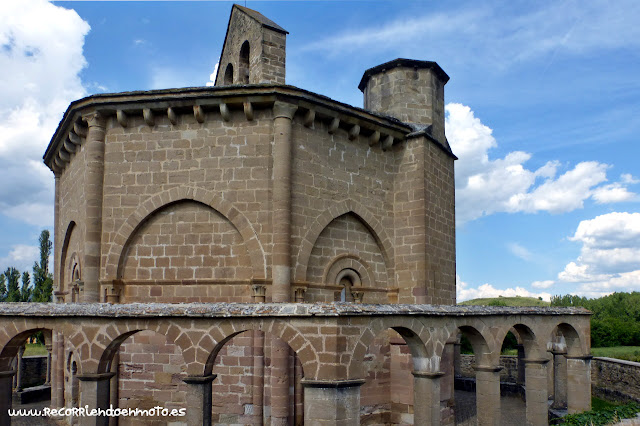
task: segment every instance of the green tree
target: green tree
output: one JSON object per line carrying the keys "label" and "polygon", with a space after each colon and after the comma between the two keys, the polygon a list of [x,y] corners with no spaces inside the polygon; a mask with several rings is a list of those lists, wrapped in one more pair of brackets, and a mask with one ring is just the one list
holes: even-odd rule
{"label": "green tree", "polygon": [[6,294],[7,290],[6,285],[6,279],[4,274],[0,274],[0,302],[4,302],[6,298]]}
{"label": "green tree", "polygon": [[4,274],[6,278],[7,282],[7,292],[5,302],[20,302],[20,289],[19,291],[20,272],[16,268],[12,267],[8,267]]}
{"label": "green tree", "polygon": [[34,302],[50,302],[52,293],[53,283],[53,277],[48,269],[49,259],[52,249],[52,244],[50,240],[50,234],[48,230],[42,230],[39,240],[40,246],[40,262],[35,262],[33,269],[33,282],[34,284],[32,300]]}
{"label": "green tree", "polygon": [[29,272],[25,271],[22,275],[22,283],[20,299],[21,302],[29,302],[31,297],[32,292],[32,288],[30,286],[30,277]]}

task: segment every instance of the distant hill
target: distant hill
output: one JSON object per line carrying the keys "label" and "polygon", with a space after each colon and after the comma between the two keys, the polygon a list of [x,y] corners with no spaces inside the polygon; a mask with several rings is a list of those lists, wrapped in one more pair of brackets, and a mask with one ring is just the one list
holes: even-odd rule
{"label": "distant hill", "polygon": [[515,307],[534,306],[550,306],[550,303],[536,298],[515,296],[517,297],[480,298],[466,301],[459,303],[459,305],[475,305],[498,306],[511,306]]}

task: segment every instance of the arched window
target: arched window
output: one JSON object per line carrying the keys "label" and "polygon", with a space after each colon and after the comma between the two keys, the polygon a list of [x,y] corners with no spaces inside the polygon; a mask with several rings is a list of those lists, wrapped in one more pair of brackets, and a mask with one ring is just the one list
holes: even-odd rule
{"label": "arched window", "polygon": [[234,80],[233,73],[233,64],[229,63],[226,68],[224,76],[224,85],[232,85]]}
{"label": "arched window", "polygon": [[355,291],[354,286],[361,286],[361,281],[360,277],[356,271],[350,268],[346,268],[339,272],[336,278],[336,282],[338,285],[343,287],[340,293],[339,301],[348,302],[354,302],[355,300],[353,292]]}
{"label": "arched window", "polygon": [[244,84],[249,84],[249,79],[250,71],[249,73],[250,50],[250,46],[248,41],[245,41],[241,47],[239,57],[239,66],[238,75],[239,83]]}

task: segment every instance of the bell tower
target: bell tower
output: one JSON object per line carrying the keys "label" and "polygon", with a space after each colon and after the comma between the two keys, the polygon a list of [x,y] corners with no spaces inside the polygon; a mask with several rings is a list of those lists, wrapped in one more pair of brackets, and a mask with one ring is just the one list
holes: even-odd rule
{"label": "bell tower", "polygon": [[218,86],[267,83],[285,84],[286,42],[287,31],[258,12],[234,3],[231,13],[219,64],[215,85]]}

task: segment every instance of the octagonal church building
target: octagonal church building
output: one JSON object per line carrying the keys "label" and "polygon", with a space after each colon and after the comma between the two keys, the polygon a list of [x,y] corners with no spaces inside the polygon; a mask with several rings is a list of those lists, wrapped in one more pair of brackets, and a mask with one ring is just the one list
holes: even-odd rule
{"label": "octagonal church building", "polygon": [[[0,316],[0,424],[6,424],[16,355],[27,336],[43,330],[50,355],[51,407],[146,409],[146,414],[115,417],[65,414],[57,418],[70,424],[255,425],[425,425],[454,424],[456,405],[453,390],[461,334],[470,339],[475,355],[477,422],[481,425],[500,425],[500,347],[508,331],[516,334],[523,350],[518,360],[526,393],[526,424],[547,424],[548,398],[574,412],[590,408],[589,314],[577,308],[456,307],[454,154],[445,137],[444,86],[450,78],[436,62],[398,58],[366,70],[358,86],[364,95],[364,107],[354,107],[285,83],[287,31],[255,10],[233,5],[214,86],[93,95],[70,104],[43,158],[55,176],[55,283],[53,304],[2,304]],[[155,407],[186,411],[184,416],[148,411]]]}

